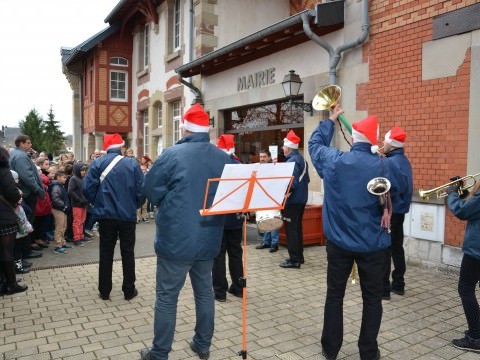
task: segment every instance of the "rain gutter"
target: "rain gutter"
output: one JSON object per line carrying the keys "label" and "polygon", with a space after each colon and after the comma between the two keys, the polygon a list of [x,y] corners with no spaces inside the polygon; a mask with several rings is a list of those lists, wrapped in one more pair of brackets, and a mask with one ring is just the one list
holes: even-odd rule
{"label": "rain gutter", "polygon": [[355,47],[365,42],[368,37],[370,25],[368,13],[368,0],[362,0],[362,24],[360,36],[356,39],[334,48],[324,39],[313,32],[308,19],[316,16],[316,11],[311,10],[300,14],[303,22],[303,28],[306,35],[313,41],[322,47],[328,52],[330,60],[329,63],[329,80],[330,84],[335,85],[337,82],[337,67],[340,60],[342,52]]}

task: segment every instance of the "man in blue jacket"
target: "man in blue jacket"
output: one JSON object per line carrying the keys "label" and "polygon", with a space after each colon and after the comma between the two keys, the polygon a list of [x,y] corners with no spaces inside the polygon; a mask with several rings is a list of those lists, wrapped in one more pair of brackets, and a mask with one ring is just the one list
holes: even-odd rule
{"label": "man in blue jacket", "polygon": [[[165,360],[171,350],[175,330],[177,302],[187,274],[189,274],[194,293],[196,312],[195,334],[189,347],[202,359],[208,359],[214,328],[214,295],[212,287],[212,272],[213,260],[220,250],[225,216],[201,216],[199,211],[203,208],[206,184],[209,178],[217,178],[221,176],[225,163],[233,163],[228,155],[210,143],[209,132],[209,116],[198,102],[183,115],[181,128],[183,137],[173,146],[164,150],[147,174],[145,181],[145,194],[152,204],[157,206],[155,249],[157,255],[156,296],[153,345],[151,349],[141,349],[140,354],[142,359]],[[209,188],[207,206],[210,206],[215,194],[216,186]]]}
{"label": "man in blue jacket", "polygon": [[294,162],[293,180],[287,200],[282,214],[288,219],[285,223],[285,229],[288,247],[289,258],[279,265],[283,268],[294,268],[298,269],[304,261],[303,250],[303,229],[302,224],[304,211],[308,198],[308,188],[309,180],[308,166],[302,155],[299,153],[298,149],[301,139],[295,133],[291,129],[284,140],[283,152],[286,158],[286,162]]}
{"label": "man in blue jacket", "polygon": [[[38,197],[45,199],[45,193],[42,181],[38,173],[36,166],[27,154],[32,150],[32,143],[30,137],[26,135],[19,135],[15,140],[15,148],[10,155],[10,168],[18,173],[19,179],[19,187],[23,194],[23,204],[26,211],[27,218],[31,224],[34,224],[34,212]],[[20,254],[25,258],[32,258],[41,257],[43,253],[36,251],[32,251],[31,247],[32,237],[27,235],[15,244],[15,254]],[[16,268],[20,272],[24,272],[23,265]],[[23,262],[17,262],[18,265]]]}
{"label": "man in blue jacket", "polygon": [[99,221],[100,249],[99,278],[99,296],[104,300],[108,300],[112,287],[112,271],[114,250],[119,237],[122,260],[123,276],[122,290],[126,300],[130,300],[138,294],[135,284],[135,260],[134,255],[136,223],[136,211],[143,203],[145,198],[143,192],[144,175],[139,165],[135,159],[121,156],[120,148],[124,145],[124,141],[119,134],[104,134],[104,150],[108,151],[106,155],[96,159],[92,163],[83,182],[83,193],[93,207],[93,214]]}
{"label": "man in blue jacket", "polygon": [[[383,299],[386,300],[390,299],[390,291],[403,296],[405,286],[404,275],[406,271],[406,265],[403,245],[404,239],[403,225],[405,214],[409,212],[413,191],[413,181],[412,168],[410,163],[404,152],[404,146],[406,134],[402,128],[398,127],[394,127],[385,134],[383,152],[386,154],[390,168],[392,174],[390,180],[394,185],[393,190],[390,192],[392,201],[393,213],[391,219],[391,250],[387,259],[386,269],[384,281],[384,290]],[[394,269],[391,273],[391,260],[393,260]],[[392,278],[392,282],[390,285],[390,271]]]}
{"label": "man in blue jacket", "polygon": [[359,271],[363,301],[363,311],[361,329],[358,343],[361,360],[380,359],[377,340],[382,317],[382,308],[383,280],[387,250],[390,245],[390,234],[382,225],[383,208],[380,204],[379,197],[367,191],[367,184],[372,178],[381,177],[389,178],[389,171],[385,159],[373,153],[378,135],[378,124],[376,116],[370,116],[354,124],[352,132],[353,144],[349,153],[329,146],[334,133],[335,121],[343,111],[337,104],[330,119],[321,122],[313,133],[309,142],[309,150],[312,161],[324,184],[323,229],[327,239],[327,293],[325,305],[323,331],[321,341],[323,355],[328,359],[335,359],[343,343],[343,301],[347,281],[355,260]]}

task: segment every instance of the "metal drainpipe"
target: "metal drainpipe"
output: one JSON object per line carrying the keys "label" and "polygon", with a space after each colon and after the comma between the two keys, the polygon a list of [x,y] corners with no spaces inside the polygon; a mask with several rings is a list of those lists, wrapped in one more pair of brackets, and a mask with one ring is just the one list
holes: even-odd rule
{"label": "metal drainpipe", "polygon": [[[194,7],[193,0],[190,0],[190,25],[189,38],[190,36],[189,43],[189,62],[193,62],[193,55],[194,47],[193,49],[194,37]],[[194,103],[199,103],[203,105],[204,104],[203,97],[201,92],[198,88],[194,86],[192,81],[192,77],[189,77],[189,81],[184,80],[181,74],[178,74],[178,78],[180,82],[186,86],[191,89],[191,90],[195,95]]]}
{"label": "metal drainpipe", "polygon": [[362,13],[363,23],[361,28],[362,32],[357,39],[346,43],[334,49],[330,44],[321,37],[314,33],[311,29],[309,21],[309,16],[315,16],[315,11],[311,11],[303,14],[301,16],[303,23],[303,28],[306,35],[312,40],[324,48],[329,54],[330,59],[329,70],[329,80],[332,85],[337,84],[337,73],[336,69],[341,57],[342,52],[349,49],[357,46],[365,42],[369,34],[370,23],[368,13],[368,0],[363,0],[362,5]]}

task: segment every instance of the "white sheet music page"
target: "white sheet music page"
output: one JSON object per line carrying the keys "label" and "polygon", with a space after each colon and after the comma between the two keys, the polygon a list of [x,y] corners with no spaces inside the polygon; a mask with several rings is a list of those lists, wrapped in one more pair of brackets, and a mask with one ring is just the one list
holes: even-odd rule
{"label": "white sheet music page", "polygon": [[294,168],[294,162],[282,163],[229,164],[225,165],[215,196],[213,204],[209,211],[213,212],[218,211],[242,212],[249,188],[251,175],[256,171],[256,182],[254,186],[248,210],[253,211],[260,209],[279,209],[283,203]]}

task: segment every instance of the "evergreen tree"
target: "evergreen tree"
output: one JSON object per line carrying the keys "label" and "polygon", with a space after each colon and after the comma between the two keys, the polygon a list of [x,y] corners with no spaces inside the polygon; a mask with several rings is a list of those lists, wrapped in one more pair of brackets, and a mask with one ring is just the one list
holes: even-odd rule
{"label": "evergreen tree", "polygon": [[44,145],[44,127],[45,129],[44,121],[34,107],[28,114],[25,118],[26,119],[19,122],[19,126],[22,134],[27,135],[30,137],[32,144],[32,148],[38,151],[39,148],[41,152]]}
{"label": "evergreen tree", "polygon": [[65,140],[64,133],[60,130],[59,121],[55,120],[55,116],[52,107],[51,107],[47,115],[48,119],[44,123],[44,135],[45,141],[43,150],[49,153],[55,154],[55,155],[59,153],[59,150],[63,149]]}

